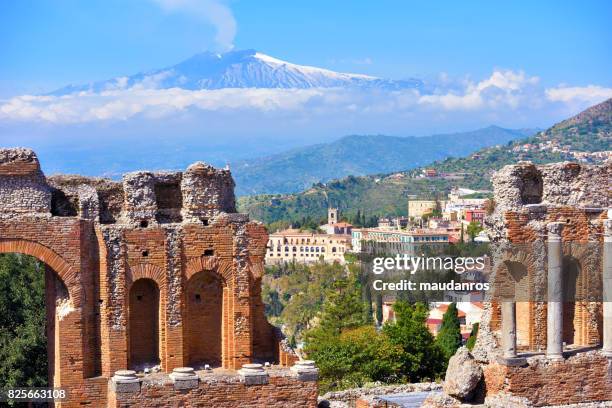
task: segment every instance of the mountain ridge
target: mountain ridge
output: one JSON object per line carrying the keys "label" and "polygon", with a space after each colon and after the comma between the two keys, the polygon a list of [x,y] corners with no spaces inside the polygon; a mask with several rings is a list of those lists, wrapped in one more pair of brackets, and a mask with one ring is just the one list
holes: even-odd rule
{"label": "mountain ridge", "polygon": [[[563,161],[577,161],[571,152],[596,152],[612,150],[612,98],[587,109],[531,137],[512,141],[504,146],[486,147],[462,158],[448,158],[432,163],[426,167],[434,168],[440,173],[461,173],[466,175],[463,179],[445,178],[427,178],[417,177],[422,168],[391,174],[382,174],[357,177],[350,176],[323,184],[317,184],[299,193],[240,197],[238,201],[239,210],[249,214],[251,218],[270,224],[295,221],[308,217],[315,220],[324,219],[329,204],[340,208],[346,216],[352,216],[358,209],[363,214],[383,216],[388,215],[406,215],[406,200],[410,196],[433,198],[437,195],[443,195],[456,185],[476,190],[491,189],[490,174],[503,166],[525,160],[540,164]],[[569,152],[561,149],[569,146]]]}
{"label": "mountain ridge", "polygon": [[499,144],[505,144],[509,141],[536,133],[538,129],[507,129],[497,126],[488,127],[471,131],[417,137],[412,136],[362,135],[348,135],[331,142],[296,148],[272,155],[250,160],[244,160],[232,165],[232,172],[236,181],[238,195],[273,193],[293,193],[307,188],[314,184],[350,175],[357,176],[406,170],[425,165],[450,155],[457,156],[470,153],[479,148]]}
{"label": "mountain ridge", "polygon": [[392,80],[361,74],[338,72],[318,67],[295,64],[250,49],[233,51],[221,54],[209,52],[200,53],[178,63],[164,68],[78,85],[69,85],[53,91],[48,95],[59,96],[82,92],[97,92],[122,90],[135,88],[158,89],[179,88],[189,90],[211,90],[229,88],[296,88],[300,89],[341,87],[376,88],[390,90],[423,88],[423,82],[418,79]]}

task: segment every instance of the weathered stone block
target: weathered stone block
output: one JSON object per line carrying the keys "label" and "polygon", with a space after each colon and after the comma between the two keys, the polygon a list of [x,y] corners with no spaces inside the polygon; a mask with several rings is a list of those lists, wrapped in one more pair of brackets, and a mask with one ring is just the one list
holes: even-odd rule
{"label": "weathered stone block", "polygon": [[141,380],[136,376],[136,372],[132,370],[118,370],[115,374],[111,379],[111,388],[114,392],[119,393],[136,393],[140,391],[140,386]]}
{"label": "weathered stone block", "polygon": [[30,213],[51,213],[51,191],[41,170],[37,156],[32,150],[21,148],[6,149],[2,148],[0,152],[0,216],[6,217],[17,214]]}
{"label": "weathered stone block", "polygon": [[180,367],[174,369],[170,376],[174,384],[174,389],[191,389],[198,388],[199,384],[199,378],[192,367]]}
{"label": "weathered stone block", "polygon": [[455,397],[464,401],[469,401],[473,395],[478,385],[483,377],[483,371],[481,367],[475,360],[469,352],[467,348],[461,347],[449,361],[444,384],[444,392],[451,396]]}
{"label": "weathered stone block", "polygon": [[238,372],[240,377],[240,381],[247,385],[259,385],[268,384],[269,378],[268,374],[266,373],[261,364],[244,364]]}
{"label": "weathered stone block", "polygon": [[527,365],[527,361],[525,358],[521,357],[500,357],[502,356],[498,357],[497,362],[502,365],[509,366],[518,366],[518,367]]}
{"label": "weathered stone block", "polygon": [[310,360],[302,360],[297,362],[291,367],[291,371],[295,374],[300,381],[317,381],[318,379],[319,371],[316,367],[314,361]]}

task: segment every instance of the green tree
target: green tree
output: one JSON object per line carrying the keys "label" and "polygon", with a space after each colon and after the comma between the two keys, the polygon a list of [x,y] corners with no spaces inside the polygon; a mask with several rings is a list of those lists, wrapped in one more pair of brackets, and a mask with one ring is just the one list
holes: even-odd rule
{"label": "green tree", "polygon": [[387,383],[395,382],[399,379],[401,371],[401,363],[403,351],[401,347],[391,342],[389,338],[383,333],[379,332],[372,326],[363,326],[356,328],[346,329],[338,335],[319,339],[319,345],[308,352],[308,357],[316,361],[319,371],[320,388],[322,392],[335,389],[342,389],[362,386],[368,382],[378,381]]}
{"label": "green tree", "polygon": [[434,207],[431,212],[431,216],[432,216],[436,218],[443,216],[442,215],[443,210],[440,199],[438,194],[436,194]]}
{"label": "green tree", "polygon": [[308,331],[305,336],[307,352],[314,352],[321,344],[323,339],[332,338],[339,335],[343,330],[348,329],[356,328],[365,324],[365,317],[366,306],[362,299],[361,286],[355,274],[351,274],[346,278],[342,278],[333,283],[331,290],[327,293],[327,298],[324,303],[319,318],[318,325],[314,328]]}
{"label": "green tree", "polygon": [[469,337],[466,343],[466,347],[471,351],[474,347],[476,342],[477,337],[479,328],[479,323],[477,322],[473,324],[471,332]]}
{"label": "green tree", "polygon": [[17,254],[0,254],[0,383],[4,387],[28,386],[33,387],[47,385],[47,359],[45,323],[46,319],[45,309],[44,268],[43,264],[31,257]]}
{"label": "green tree", "polygon": [[345,268],[338,264],[329,264],[319,262],[309,265],[294,263],[289,265],[289,269],[278,279],[265,278],[264,287],[272,287],[280,293],[284,308],[276,322],[284,326],[286,334],[295,336],[301,340],[303,330],[308,329],[321,309],[329,291],[336,281],[345,277]]}
{"label": "green tree", "polygon": [[460,330],[460,321],[458,315],[458,310],[455,303],[451,303],[448,307],[447,311],[444,313],[440,330],[436,338],[436,344],[438,344],[443,353],[447,361],[451,357],[462,344],[462,338]]}
{"label": "green tree", "polygon": [[276,317],[280,315],[284,307],[281,301],[280,302],[279,294],[276,290],[264,287],[262,292],[262,296],[265,306],[265,312],[266,316],[274,316]]}
{"label": "green tree", "polygon": [[356,227],[361,227],[362,225],[361,215],[361,211],[359,208],[353,218],[351,223]]}
{"label": "green tree", "polygon": [[428,312],[424,304],[420,303],[412,304],[402,301],[397,301],[394,305],[395,321],[386,323],[383,328],[383,332],[388,336],[392,343],[401,347],[403,351],[401,358],[401,372],[404,379],[410,382],[417,382],[425,380],[432,380],[442,375],[445,366],[443,353],[435,343],[432,335],[425,324]]}
{"label": "green tree", "polygon": [[376,295],[376,319],[378,324],[381,325],[383,322],[383,297],[382,295],[379,291]]}
{"label": "green tree", "polygon": [[478,221],[472,221],[468,224],[467,228],[467,232],[470,238],[470,242],[474,242],[475,237],[483,230],[483,228]]}

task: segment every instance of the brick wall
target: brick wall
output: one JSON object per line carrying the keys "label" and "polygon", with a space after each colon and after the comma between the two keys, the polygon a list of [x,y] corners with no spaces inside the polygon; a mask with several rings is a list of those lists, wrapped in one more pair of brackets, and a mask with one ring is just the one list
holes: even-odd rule
{"label": "brick wall", "polygon": [[[559,362],[548,361],[541,352],[546,349],[547,333],[547,305],[546,300],[548,259],[547,255],[548,225],[554,222],[563,224],[561,235],[563,248],[562,270],[564,294],[562,340],[569,345],[597,347],[602,344],[602,299],[591,300],[586,296],[601,293],[602,264],[603,220],[608,219],[608,210],[612,204],[609,187],[612,174],[611,162],[597,167],[566,162],[540,166],[522,162],[516,165],[506,166],[493,176],[495,206],[484,222],[493,243],[513,244],[511,249],[500,251],[501,257],[496,260],[492,278],[493,286],[503,291],[516,289],[523,283],[527,284],[525,303],[517,305],[517,332],[519,352],[530,350],[527,366],[514,367],[497,364],[497,357],[500,353],[501,310],[498,299],[487,305],[478,341],[473,353],[484,365],[487,398],[503,392],[528,399],[538,406],[609,400],[612,393],[609,362],[597,351],[586,352],[566,351],[575,354]],[[511,272],[507,262],[519,264],[527,271],[527,276],[519,280]]]}
{"label": "brick wall", "polygon": [[[596,252],[602,241],[603,233],[602,221],[606,216],[606,211],[597,208],[560,206],[549,206],[541,209],[523,209],[519,211],[507,211],[503,213],[504,231],[509,242],[515,244],[515,250],[507,255],[508,262],[517,264],[525,269],[528,274],[519,280],[509,272],[506,263],[499,262],[493,282],[493,286],[499,292],[495,296],[500,296],[502,292],[513,296],[515,291],[522,294],[522,298],[517,298],[517,313],[519,317],[517,326],[518,346],[524,349],[536,350],[546,348],[546,293],[547,255],[545,246],[539,247],[533,245],[538,242],[545,245],[547,233],[544,226],[553,222],[563,222],[562,238],[564,243],[563,271],[566,296],[575,296],[577,301],[566,300],[563,309],[564,320],[563,331],[563,341],[568,344],[583,345],[592,345],[601,344],[602,338],[601,323],[601,303],[585,301],[587,294],[601,293],[601,255]],[[491,330],[500,330],[501,311],[498,305],[492,305]]]}
{"label": "brick wall", "polygon": [[490,364],[484,368],[487,396],[492,396],[501,392],[511,393],[516,396],[528,398],[535,406],[557,405],[609,400],[612,395],[612,385],[608,372],[608,362],[606,358],[597,352],[579,353],[561,362],[534,361],[527,367],[509,367],[496,364]]}
{"label": "brick wall", "polygon": [[270,376],[268,384],[248,386],[240,382],[236,376],[222,376],[206,375],[207,379],[200,382],[198,388],[179,391],[175,390],[171,381],[167,378],[145,381],[140,388],[140,392],[130,393],[116,393],[109,389],[109,407],[176,407],[255,408],[315,408],[317,404],[318,388],[316,382],[308,381],[300,381],[291,376]]}
{"label": "brick wall", "polygon": [[129,297],[129,352],[128,366],[131,368],[140,368],[144,365],[152,366],[158,364],[160,359],[159,344],[159,289],[153,280],[149,279],[140,279],[132,284]]}
{"label": "brick wall", "polygon": [[210,271],[202,271],[193,276],[187,283],[186,292],[186,315],[185,326],[187,342],[186,346],[188,366],[197,367],[207,364],[220,367],[222,359],[222,329],[223,307],[223,288],[221,280]]}
{"label": "brick wall", "polygon": [[[118,370],[159,361],[163,372],[171,372],[174,368],[199,362],[235,369],[256,360],[275,361],[291,366],[298,357],[281,343],[276,331],[265,319],[260,287],[267,233],[262,225],[235,211],[232,179],[228,170],[218,170],[201,163],[191,166],[187,172],[157,173],[139,172],[126,175],[122,183],[75,176],[54,176],[50,183],[42,173],[35,154],[29,149],[0,149],[0,253],[13,252],[34,256],[46,264],[49,373],[54,385],[68,389],[71,399],[60,406],[106,406],[109,378]],[[304,386],[293,380],[279,378],[272,381],[269,386],[244,389],[230,382],[209,386],[217,406],[248,405],[250,400],[285,406],[295,392],[297,402],[316,399],[316,384]],[[170,388],[162,390],[168,401],[180,401],[183,394]],[[145,392],[141,398],[154,397]]]}

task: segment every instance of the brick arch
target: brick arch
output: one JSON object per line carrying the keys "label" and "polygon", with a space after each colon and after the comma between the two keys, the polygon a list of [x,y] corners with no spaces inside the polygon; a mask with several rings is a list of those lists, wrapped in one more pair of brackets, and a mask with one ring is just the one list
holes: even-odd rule
{"label": "brick arch", "polygon": [[[587,292],[580,294],[583,299],[587,298],[591,290],[601,288],[602,283],[602,273],[601,275],[603,254],[600,245],[595,243],[583,243],[565,242],[563,246],[563,259],[573,259],[578,263],[580,283],[585,287],[581,289]],[[599,292],[592,292],[598,295],[592,296],[592,300],[599,300],[601,295]]]}
{"label": "brick arch", "polygon": [[[220,261],[216,256],[203,256],[190,259],[186,264],[184,278],[184,300],[183,319],[186,328],[183,339],[185,351],[183,364],[188,365],[202,362],[196,361],[203,350],[202,345],[190,335],[191,331],[190,326],[195,315],[190,312],[189,300],[187,299],[190,283],[202,273],[209,273],[219,280],[221,284],[221,299],[220,308],[217,312],[221,322],[219,333],[220,350],[215,350],[212,354],[216,355],[222,367],[227,368],[233,368],[232,363],[235,356],[234,345],[233,319],[235,298],[233,292],[233,263],[229,261]],[[207,325],[195,322],[196,326],[200,328]],[[201,337],[199,333],[195,333],[195,338]]]}
{"label": "brick arch", "polygon": [[215,273],[226,283],[231,282],[232,270],[232,263],[225,261],[219,261],[217,257],[213,256],[209,257],[202,257],[193,258],[188,261],[185,270],[185,281],[190,281],[188,280],[201,271],[210,271]]}
{"label": "brick arch", "polygon": [[539,322],[535,315],[541,312],[538,308],[537,299],[544,299],[545,294],[541,285],[534,285],[538,280],[544,278],[543,272],[537,267],[541,264],[533,244],[524,245],[520,244],[515,244],[504,250],[501,260],[497,263],[492,281],[494,291],[493,296],[497,300],[492,307],[491,329],[496,330],[501,330],[501,302],[504,298],[513,300],[515,309],[518,317],[516,328],[517,346],[521,349],[535,350],[545,342],[540,333],[545,331],[545,322]]}
{"label": "brick arch", "polygon": [[[572,289],[566,292],[568,287],[564,286],[564,295],[574,296],[573,300],[567,298],[563,306],[563,340],[569,344],[582,345],[595,345],[601,343],[603,335],[601,328],[603,324],[603,319],[596,301],[600,299],[602,283],[601,264],[602,255],[599,245],[568,242],[563,244],[563,254],[562,271],[564,278],[564,285],[573,285]],[[567,273],[571,271],[575,272],[575,276]]]}
{"label": "brick arch", "polygon": [[37,242],[20,239],[2,239],[0,242],[0,253],[19,253],[35,257],[53,269],[67,288],[69,295],[74,307],[80,307],[80,295],[77,274],[72,266],[58,254],[51,249]]}
{"label": "brick arch", "polygon": [[150,279],[156,282],[160,291],[160,292],[166,289],[166,278],[165,271],[157,265],[146,263],[133,266],[127,267],[126,282],[128,289],[137,279]]}
{"label": "brick arch", "polygon": [[[533,288],[531,284],[534,278],[533,269],[527,264],[510,259],[505,259],[496,269],[494,281],[492,286],[494,290],[493,295],[497,300],[503,299],[515,301],[525,301],[530,300],[533,296]],[[519,290],[517,292],[517,286]]]}
{"label": "brick arch", "polygon": [[128,348],[128,366],[131,367],[133,363],[131,360],[134,357],[131,350],[133,338],[131,326],[132,322],[130,318],[130,304],[131,290],[135,282],[142,279],[149,279],[156,283],[158,294],[158,298],[157,333],[156,331],[157,343],[156,347],[161,368],[165,370],[168,364],[166,357],[166,316],[165,312],[166,308],[167,290],[166,275],[165,270],[156,265],[148,263],[143,263],[126,267],[126,276],[125,285],[127,295],[125,299],[128,316],[127,344]]}

